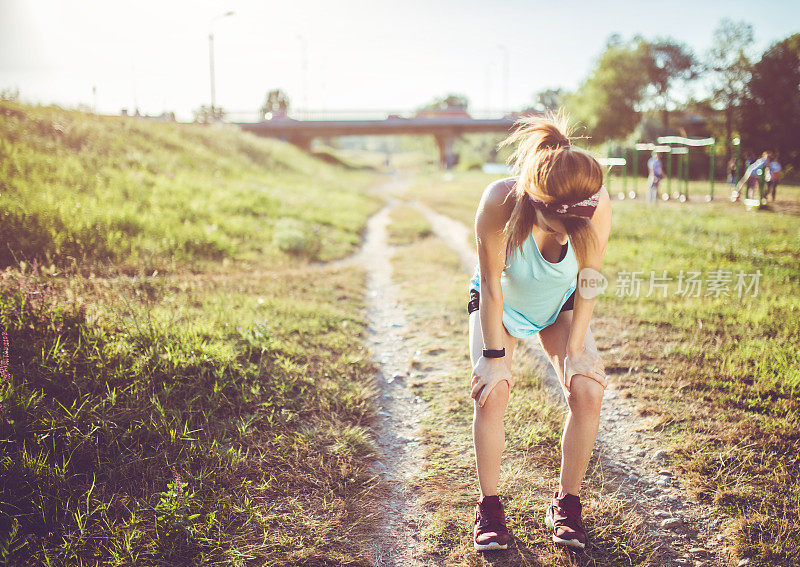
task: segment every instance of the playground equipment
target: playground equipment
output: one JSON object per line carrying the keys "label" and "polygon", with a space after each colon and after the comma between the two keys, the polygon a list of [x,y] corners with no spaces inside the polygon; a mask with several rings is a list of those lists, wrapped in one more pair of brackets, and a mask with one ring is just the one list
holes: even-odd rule
{"label": "playground equipment", "polygon": [[[636,143],[633,148],[634,164],[633,169],[634,183],[635,185],[638,178],[638,151],[646,151],[648,156],[652,151],[656,151],[661,154],[671,155],[672,151],[671,146],[665,145],[657,145],[650,143]],[[671,177],[671,158],[668,161],[668,170],[667,181],[669,184]],[[669,193],[662,193],[662,199],[666,200],[669,199]],[[635,186],[632,197],[635,196]]]}
{"label": "playground equipment", "polygon": [[[765,187],[766,183],[766,167],[761,167],[756,172],[758,177],[759,189],[759,194],[758,198],[753,198],[749,196],[749,189],[745,190],[745,197],[742,201],[748,211],[754,209],[760,209],[766,205]],[[737,147],[736,158],[736,166],[734,183],[739,181],[744,172],[739,169],[742,162],[741,157],[741,139],[737,137],[732,140],[732,145]],[[739,191],[734,188],[731,195],[731,201],[736,202],[739,197]]]}
{"label": "playground equipment", "polygon": [[[606,172],[607,182],[610,187],[610,181],[612,169],[613,166],[624,166],[623,173],[623,188],[627,188],[627,160],[624,158],[614,158],[609,156],[605,158],[596,158],[599,164],[607,168]],[[624,199],[625,197],[625,191],[618,193],[618,199]],[[630,197],[635,199],[635,192],[631,192],[634,194]]]}
{"label": "playground equipment", "polygon": [[[710,150],[709,183],[710,184],[709,193],[706,197],[707,202],[713,201],[714,195],[714,180],[716,145],[716,140],[713,138],[707,138],[695,139],[676,136],[666,136],[657,138],[658,144],[673,144],[679,147],[672,147],[668,165],[668,192],[672,183],[670,182],[671,158],[671,154],[685,155],[685,158],[679,158],[678,165],[680,175],[682,173],[684,189],[682,193],[678,191],[679,199],[683,202],[689,199],[688,188],[689,156],[689,148],[694,147],[711,146]],[[683,146],[682,151],[675,150],[681,150],[680,146]],[[681,182],[680,176],[677,182]]]}
{"label": "playground equipment", "polygon": [[[639,164],[639,152],[644,151],[649,155],[653,150],[664,156],[666,175],[666,190],[661,195],[662,200],[675,199],[685,203],[689,198],[690,148],[711,146],[709,153],[709,192],[705,199],[706,203],[714,200],[715,176],[716,140],[712,138],[688,138],[677,136],[665,136],[657,138],[658,144],[648,143],[635,143],[632,149],[626,148],[621,149],[623,157],[611,157],[611,144],[607,145],[607,157],[597,159],[600,164],[607,167],[607,175],[610,181],[613,166],[622,166],[622,191],[617,193],[617,199],[636,198]],[[748,210],[763,208],[767,202],[765,194],[767,167],[762,167],[755,171],[758,178],[758,198],[750,197],[749,190],[742,201]],[[732,145],[737,147],[735,177],[739,180],[741,157],[741,140],[737,137],[732,140]],[[632,189],[628,192],[628,181],[629,169],[632,164]],[[738,200],[738,195],[735,191],[731,197],[732,202]],[[673,160],[675,164],[675,173],[673,176]],[[674,182],[676,184],[675,191],[672,190]]]}
{"label": "playground equipment", "polygon": [[739,167],[742,162],[741,157],[741,141],[739,137],[737,137],[732,140],[732,145],[737,147],[735,177],[737,181],[739,179],[742,172],[740,172]]}
{"label": "playground equipment", "polygon": [[[707,203],[714,199],[714,179],[716,142],[715,138],[702,138],[698,139],[675,136],[665,136],[657,138],[658,144],[648,143],[636,143],[631,151],[627,148],[622,149],[623,157],[611,157],[611,144],[607,145],[607,157],[597,160],[603,165],[608,167],[607,174],[610,178],[612,171],[612,166],[622,166],[622,191],[617,194],[619,199],[629,198],[633,199],[637,197],[636,186],[638,177],[639,151],[649,152],[656,151],[666,157],[666,191],[660,195],[663,200],[675,199],[685,203],[689,198],[690,148],[695,147],[711,146],[710,151],[709,182],[709,193],[705,199]],[[628,170],[632,163],[633,188],[628,192]],[[677,185],[673,193],[673,177]],[[673,174],[673,160],[676,168],[675,176]],[[633,159],[628,159],[629,152]]]}
{"label": "playground equipment", "polygon": [[[758,178],[758,198],[750,197],[749,182],[745,182],[745,198],[741,200],[745,206],[746,210],[759,209],[763,208],[766,205],[767,201],[765,193],[766,181],[766,174],[769,164],[765,163],[762,167],[758,168],[755,172]],[[734,194],[731,198],[732,202],[736,200],[738,194]]]}
{"label": "playground equipment", "polygon": [[[671,149],[670,155],[675,155],[679,156],[676,162],[677,171],[675,176],[677,185],[676,191],[671,194],[672,198],[679,200],[681,202],[686,202],[689,198],[688,188],[689,152],[688,148],[684,147],[676,147]],[[668,192],[670,185],[670,178],[668,178]]]}
{"label": "playground equipment", "polygon": [[[750,191],[748,186],[745,190],[745,198],[741,200],[745,206],[746,210],[759,209],[764,208],[767,202],[765,193],[767,169],[770,165],[766,164],[755,171],[758,178],[758,198],[750,197]],[[731,142],[737,149],[735,162],[736,162],[735,176],[734,183],[738,182],[745,171],[740,171],[740,164],[742,164],[741,155],[741,141],[739,137],[735,137]],[[734,188],[730,198],[733,203],[737,201],[740,193],[738,189]]]}

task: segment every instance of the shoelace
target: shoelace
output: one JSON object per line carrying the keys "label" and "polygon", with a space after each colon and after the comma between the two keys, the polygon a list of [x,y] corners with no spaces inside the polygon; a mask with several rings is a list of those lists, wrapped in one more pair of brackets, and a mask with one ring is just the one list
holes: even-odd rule
{"label": "shoelace", "polygon": [[487,509],[480,507],[480,512],[476,512],[476,514],[479,527],[488,531],[500,531],[504,526],[504,519],[502,509],[498,508]]}
{"label": "shoelace", "polygon": [[554,507],[554,522],[556,525],[560,524],[577,531],[585,532],[581,519],[581,508],[580,504],[573,506],[564,506],[559,503],[559,505]]}

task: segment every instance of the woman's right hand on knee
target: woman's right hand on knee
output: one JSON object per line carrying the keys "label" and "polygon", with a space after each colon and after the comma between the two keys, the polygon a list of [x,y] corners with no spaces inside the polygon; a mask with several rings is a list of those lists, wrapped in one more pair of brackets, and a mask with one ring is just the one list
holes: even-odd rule
{"label": "woman's right hand on knee", "polygon": [[491,392],[501,381],[507,381],[510,389],[513,384],[512,378],[508,366],[503,358],[488,358],[480,357],[480,358],[473,369],[471,383],[472,387],[471,392],[471,397],[476,400],[479,406],[482,408]]}

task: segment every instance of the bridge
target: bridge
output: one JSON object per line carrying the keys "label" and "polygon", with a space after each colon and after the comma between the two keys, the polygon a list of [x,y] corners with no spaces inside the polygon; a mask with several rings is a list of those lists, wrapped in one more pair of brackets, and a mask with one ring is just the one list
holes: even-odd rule
{"label": "bridge", "polygon": [[500,118],[476,118],[464,112],[452,113],[446,111],[405,117],[398,113],[388,114],[386,118],[364,118],[356,117],[352,119],[335,118],[326,120],[312,119],[299,120],[287,117],[277,117],[266,120],[247,122],[230,121],[231,113],[227,121],[245,130],[260,136],[277,138],[291,143],[306,150],[310,150],[312,139],[319,137],[415,134],[419,135],[433,135],[438,146],[441,164],[448,169],[455,164],[454,142],[460,135],[468,133],[495,132],[509,133],[518,115],[509,114]]}

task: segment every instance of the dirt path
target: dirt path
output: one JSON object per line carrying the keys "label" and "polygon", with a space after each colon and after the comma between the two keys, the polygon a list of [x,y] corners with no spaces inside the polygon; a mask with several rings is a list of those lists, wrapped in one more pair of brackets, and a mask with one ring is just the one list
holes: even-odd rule
{"label": "dirt path", "polygon": [[378,375],[379,399],[378,419],[373,429],[382,456],[372,464],[372,471],[381,477],[382,503],[376,526],[376,532],[370,554],[378,567],[402,567],[432,564],[420,556],[419,532],[425,525],[425,513],[407,482],[420,472],[422,464],[419,430],[420,419],[426,411],[424,402],[410,390],[407,383],[408,372],[414,355],[404,338],[408,333],[404,309],[397,303],[398,291],[392,281],[391,257],[394,250],[387,243],[387,227],[390,213],[400,202],[391,196],[404,187],[405,179],[397,177],[375,191],[387,199],[387,204],[369,219],[362,248],[352,260],[365,266],[367,270],[368,339],[374,359],[381,367]]}
{"label": "dirt path", "polygon": [[[599,434],[595,450],[600,465],[588,473],[603,486],[620,496],[637,515],[643,519],[659,563],[666,566],[730,565],[722,537],[722,523],[718,516],[692,500],[680,486],[675,474],[665,463],[668,455],[659,447],[658,438],[652,434],[647,420],[638,416],[635,411],[636,399],[619,397],[617,388],[623,375],[609,373],[609,386],[605,393]],[[429,222],[435,235],[457,253],[466,271],[472,272],[477,261],[474,249],[469,243],[470,228],[453,219],[437,213],[417,201],[413,204]],[[566,406],[557,375],[537,340],[533,338],[522,343],[539,361],[545,376],[545,385],[554,402]],[[624,345],[619,339],[621,329],[613,321],[596,316],[592,326],[606,358]]]}

